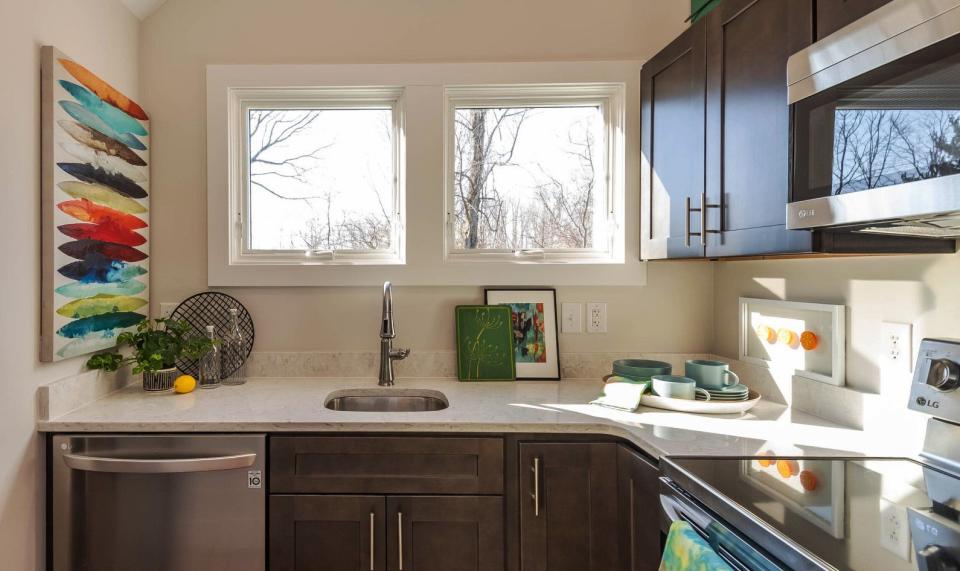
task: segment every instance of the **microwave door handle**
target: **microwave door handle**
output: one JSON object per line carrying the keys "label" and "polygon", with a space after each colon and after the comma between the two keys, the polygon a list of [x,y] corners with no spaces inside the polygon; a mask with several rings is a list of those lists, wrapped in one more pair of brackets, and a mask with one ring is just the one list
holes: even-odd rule
{"label": "microwave door handle", "polygon": [[232,455],[186,458],[116,458],[75,454],[63,454],[63,460],[69,468],[81,471],[111,473],[155,474],[185,473],[229,470],[249,467],[253,465],[257,457],[256,452]]}

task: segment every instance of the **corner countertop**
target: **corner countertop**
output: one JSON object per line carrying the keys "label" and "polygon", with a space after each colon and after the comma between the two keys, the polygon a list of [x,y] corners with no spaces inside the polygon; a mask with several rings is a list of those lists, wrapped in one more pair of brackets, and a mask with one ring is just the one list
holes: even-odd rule
{"label": "corner countertop", "polygon": [[108,432],[112,433],[233,432],[544,433],[601,434],[624,438],[652,456],[751,456],[767,450],[779,455],[836,456],[873,456],[912,455],[909,450],[892,450],[890,444],[857,429],[840,426],[765,400],[743,415],[694,415],[642,407],[634,414],[586,404],[599,395],[602,383],[596,380],[532,381],[501,383],[463,383],[447,379],[400,379],[392,390],[425,389],[443,392],[451,405],[445,410],[429,412],[348,412],[327,410],[323,405],[332,392],[352,388],[377,388],[375,379],[270,379],[252,379],[242,386],[228,386],[181,395],[171,393],[149,394],[132,385],[63,415],[37,422],[39,432]]}

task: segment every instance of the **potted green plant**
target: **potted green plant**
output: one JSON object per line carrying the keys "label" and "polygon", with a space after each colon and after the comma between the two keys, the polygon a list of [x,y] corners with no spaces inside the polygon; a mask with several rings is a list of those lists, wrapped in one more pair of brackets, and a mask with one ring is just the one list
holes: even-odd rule
{"label": "potted green plant", "polygon": [[[92,356],[87,362],[88,368],[109,371],[116,371],[122,366],[130,363],[134,364],[132,371],[143,376],[143,388],[147,391],[162,391],[171,389],[177,375],[176,360],[181,357],[194,360],[199,359],[213,347],[214,341],[195,332],[187,322],[160,318],[153,320],[145,320],[138,325],[136,331],[120,333],[117,338],[117,350]],[[130,357],[124,357],[118,350],[127,345],[133,350]]]}

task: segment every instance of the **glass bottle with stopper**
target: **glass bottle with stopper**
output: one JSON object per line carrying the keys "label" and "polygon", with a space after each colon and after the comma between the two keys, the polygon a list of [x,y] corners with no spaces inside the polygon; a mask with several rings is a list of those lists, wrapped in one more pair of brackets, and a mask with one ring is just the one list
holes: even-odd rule
{"label": "glass bottle with stopper", "polygon": [[212,346],[210,350],[201,357],[199,365],[199,384],[201,388],[215,388],[220,386],[221,382],[221,349],[215,335],[215,329],[213,325],[208,325],[206,328],[206,335],[212,342]]}
{"label": "glass bottle with stopper", "polygon": [[238,309],[232,307],[229,311],[229,324],[223,340],[223,348],[221,362],[221,367],[224,377],[222,381],[224,385],[239,385],[246,382],[246,370],[245,366],[246,356],[245,348],[246,338],[239,325],[239,314]]}

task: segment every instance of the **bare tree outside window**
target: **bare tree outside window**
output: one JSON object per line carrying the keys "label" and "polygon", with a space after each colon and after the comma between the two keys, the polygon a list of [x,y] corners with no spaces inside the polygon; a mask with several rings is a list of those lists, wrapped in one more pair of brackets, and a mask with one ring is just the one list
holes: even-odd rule
{"label": "bare tree outside window", "polygon": [[393,239],[394,185],[392,138],[392,111],[388,109],[250,109],[249,117],[249,247],[254,250],[332,251],[343,250],[384,250],[390,247]]}
{"label": "bare tree outside window", "polygon": [[595,248],[595,220],[598,201],[598,169],[603,163],[603,119],[599,106],[567,107],[458,108],[454,112],[454,246],[460,250],[586,249]]}

